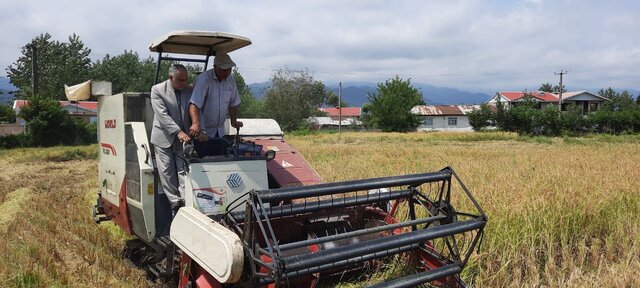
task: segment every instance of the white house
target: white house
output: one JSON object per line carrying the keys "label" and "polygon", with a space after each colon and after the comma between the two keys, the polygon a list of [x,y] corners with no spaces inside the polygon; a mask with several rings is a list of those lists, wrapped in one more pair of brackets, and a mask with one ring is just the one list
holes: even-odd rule
{"label": "white house", "polygon": [[335,108],[319,108],[319,110],[328,114],[324,117],[312,117],[308,120],[318,128],[336,128],[340,125],[347,127],[359,127],[363,125],[363,124],[360,120],[362,109],[361,107],[342,107],[341,109]]}
{"label": "white house", "polygon": [[416,129],[419,131],[453,131],[468,132],[473,131],[468,118],[467,114],[475,109],[479,109],[480,105],[420,105],[418,106],[414,106],[411,111],[413,114],[418,115],[422,120],[422,124]]}

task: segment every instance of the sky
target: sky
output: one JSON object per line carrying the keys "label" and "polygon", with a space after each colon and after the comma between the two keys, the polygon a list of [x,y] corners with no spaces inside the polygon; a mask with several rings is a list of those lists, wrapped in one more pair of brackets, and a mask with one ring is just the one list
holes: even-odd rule
{"label": "sky", "polygon": [[343,1],[219,1],[189,0],[185,1],[89,0],[82,1],[0,0],[0,76],[6,77],[6,68],[20,57],[20,48],[42,33],[50,33],[54,40],[64,41],[75,32],[91,51],[92,60],[100,60],[107,54],[114,56],[133,49],[143,57],[156,54],[148,52],[148,44],[172,30],[199,30],[227,32],[251,38],[252,45],[230,53],[248,84],[267,81],[277,69],[308,70],[314,78],[330,85],[339,82],[350,85],[366,82],[378,83],[396,76],[415,82],[475,92],[516,91],[535,89],[545,82],[558,83],[557,71],[568,71],[563,80],[567,90],[610,87],[640,90],[640,1],[549,0],[443,1],[418,0],[392,1],[363,0]]}

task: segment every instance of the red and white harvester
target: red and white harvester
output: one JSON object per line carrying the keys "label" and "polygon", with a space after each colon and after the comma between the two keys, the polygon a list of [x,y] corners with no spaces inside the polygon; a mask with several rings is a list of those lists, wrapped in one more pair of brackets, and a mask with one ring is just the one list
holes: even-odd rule
{"label": "red and white harvester", "polygon": [[[183,159],[187,165],[185,203],[173,217],[157,175],[154,150],[149,142],[153,114],[148,93],[123,93],[98,97],[99,145],[99,192],[93,215],[96,222],[111,220],[128,234],[134,235],[138,244],[129,254],[145,253],[146,269],[153,278],[178,287],[331,287],[337,283],[363,281],[372,287],[415,287],[423,285],[446,287],[466,287],[459,276],[475,249],[479,248],[488,217],[450,166],[435,172],[331,183],[325,183],[298,151],[287,143],[277,122],[270,119],[241,119],[244,123],[243,131],[227,129],[229,144],[226,155],[198,158],[187,152]],[[210,57],[222,52],[227,53],[251,44],[248,38],[221,32],[181,31],[168,34],[150,45],[150,50],[159,54],[156,82],[162,61],[200,62],[206,67]]]}

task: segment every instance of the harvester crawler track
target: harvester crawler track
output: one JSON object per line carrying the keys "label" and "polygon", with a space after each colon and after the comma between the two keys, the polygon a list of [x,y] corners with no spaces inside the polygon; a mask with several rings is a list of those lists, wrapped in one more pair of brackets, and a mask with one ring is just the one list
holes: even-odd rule
{"label": "harvester crawler track", "polygon": [[447,167],[437,172],[349,181],[296,187],[251,191],[244,212],[227,212],[225,219],[229,226],[240,235],[251,267],[251,277],[255,286],[286,287],[314,286],[320,277],[358,270],[373,260],[388,259],[410,259],[420,269],[370,287],[413,287],[426,283],[438,286],[464,286],[458,275],[467,263],[473,251],[478,248],[488,217],[451,167]]}

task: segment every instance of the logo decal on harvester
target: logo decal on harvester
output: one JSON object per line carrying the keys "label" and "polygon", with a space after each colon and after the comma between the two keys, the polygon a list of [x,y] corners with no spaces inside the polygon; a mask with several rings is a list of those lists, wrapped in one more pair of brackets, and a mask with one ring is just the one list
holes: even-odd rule
{"label": "logo decal on harvester", "polygon": [[108,155],[118,156],[117,155],[116,151],[113,145],[106,143],[101,143],[101,146],[103,154]]}
{"label": "logo decal on harvester", "polygon": [[283,160],[282,163],[282,165],[280,165],[284,168],[291,167],[295,166],[294,165],[290,163],[285,160]]}
{"label": "logo decal on harvester", "polygon": [[230,175],[229,173],[227,180],[226,179],[227,184],[231,187],[239,187],[242,183],[242,179],[238,173],[231,173]]}

